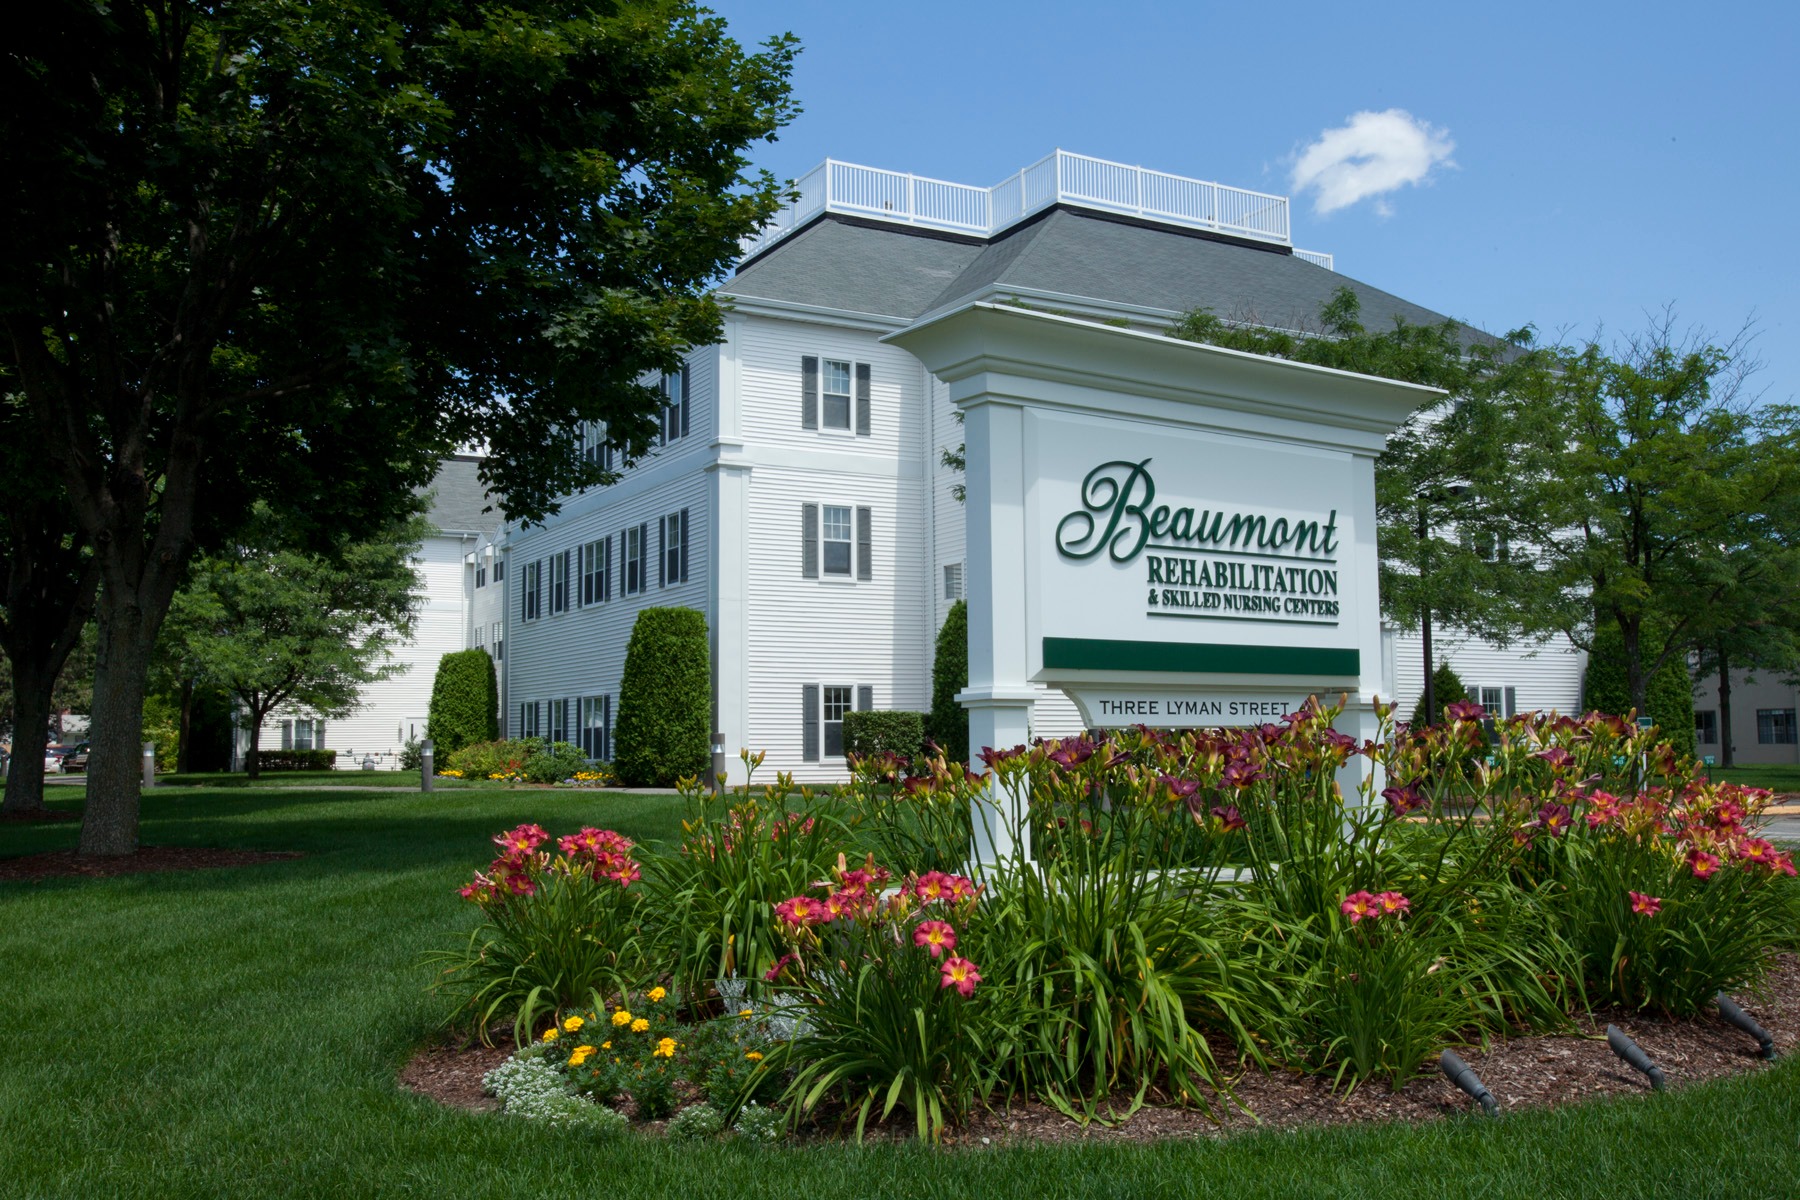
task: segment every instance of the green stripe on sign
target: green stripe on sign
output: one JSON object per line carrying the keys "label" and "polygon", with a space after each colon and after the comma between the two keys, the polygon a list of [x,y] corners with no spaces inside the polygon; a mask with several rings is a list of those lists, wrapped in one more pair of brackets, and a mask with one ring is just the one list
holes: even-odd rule
{"label": "green stripe on sign", "polygon": [[1353,649],[1311,647],[1175,643],[1057,637],[1043,638],[1043,665],[1047,669],[1181,673],[1217,673],[1344,677],[1360,676],[1360,651]]}

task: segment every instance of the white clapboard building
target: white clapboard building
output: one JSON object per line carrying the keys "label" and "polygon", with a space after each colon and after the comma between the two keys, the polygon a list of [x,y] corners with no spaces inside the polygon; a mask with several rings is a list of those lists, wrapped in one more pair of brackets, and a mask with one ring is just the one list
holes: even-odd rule
{"label": "white clapboard building", "polygon": [[[987,189],[828,161],[796,183],[800,199],[755,240],[719,294],[730,306],[721,343],[692,350],[680,375],[665,381],[670,401],[658,450],[621,468],[618,482],[568,497],[550,520],[469,543],[464,645],[485,645],[502,660],[506,732],[574,741],[606,759],[628,638],[638,610],[679,604],[703,611],[713,636],[714,727],[722,732],[735,778],[739,746],[768,751],[767,767],[813,782],[842,778],[841,717],[853,708],[928,709],[935,634],[963,584],[964,525],[959,472],[943,462],[964,440],[945,388],[914,357],[883,339],[933,315],[974,301],[997,300],[1156,332],[1194,308],[1276,328],[1308,329],[1339,286],[1356,291],[1367,324],[1441,322],[1441,315],[1333,271],[1329,256],[1293,249],[1287,199],[1058,152]],[[1582,658],[1553,644],[1502,651],[1440,629],[1436,651],[1500,710],[1579,707]],[[1388,689],[1409,712],[1422,682],[1417,638],[1388,633],[1381,667]],[[1032,712],[1033,733],[1062,735],[1080,726],[1072,703],[1048,692]],[[589,429],[586,453],[605,457],[604,430]]]}
{"label": "white clapboard building", "polygon": [[[433,532],[422,541],[415,563],[419,581],[412,636],[390,648],[385,661],[394,672],[363,687],[360,704],[353,712],[329,720],[301,707],[278,709],[264,724],[259,744],[266,749],[335,749],[337,769],[354,769],[368,762],[380,769],[395,769],[408,739],[424,740],[431,690],[441,656],[471,646],[492,646],[498,654],[504,607],[500,588],[487,587],[495,561],[492,546],[504,526],[497,505],[490,502],[478,477],[479,457],[463,454],[445,461],[430,487],[427,518]],[[239,730],[233,758],[233,767],[240,770],[249,735]]]}

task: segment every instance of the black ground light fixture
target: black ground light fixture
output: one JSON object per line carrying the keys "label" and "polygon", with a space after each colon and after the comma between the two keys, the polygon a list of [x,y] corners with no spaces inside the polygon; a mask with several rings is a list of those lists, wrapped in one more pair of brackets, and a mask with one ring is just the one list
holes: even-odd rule
{"label": "black ground light fixture", "polygon": [[1444,1050],[1440,1057],[1440,1069],[1449,1081],[1477,1101],[1487,1116],[1497,1116],[1499,1111],[1497,1101],[1474,1071],[1454,1051]]}
{"label": "black ground light fixture", "polygon": [[1721,1016],[1729,1023],[1757,1040],[1760,1046],[1759,1057],[1770,1061],[1776,1057],[1773,1036],[1722,992],[1714,998]]}
{"label": "black ground light fixture", "polygon": [[1638,1044],[1614,1025],[1609,1024],[1606,1028],[1608,1045],[1617,1056],[1648,1077],[1654,1089],[1660,1092],[1666,1089],[1666,1079],[1660,1068],[1653,1063]]}

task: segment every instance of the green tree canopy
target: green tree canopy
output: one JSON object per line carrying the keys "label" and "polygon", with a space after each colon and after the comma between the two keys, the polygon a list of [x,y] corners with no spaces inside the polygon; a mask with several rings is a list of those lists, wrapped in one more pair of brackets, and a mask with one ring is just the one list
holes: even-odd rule
{"label": "green tree canopy", "polygon": [[229,548],[258,498],[283,511],[292,540],[318,548],[392,517],[455,444],[485,442],[483,476],[512,515],[532,520],[600,471],[571,452],[578,423],[604,420],[612,443],[630,453],[647,448],[663,401],[645,375],[675,369],[684,348],[716,339],[722,317],[707,288],[781,201],[775,180],[749,169],[746,151],[790,120],[791,38],[749,54],[692,0],[508,1],[119,0],[109,4],[52,3],[15,24],[0,63],[1,214],[9,234],[0,248],[0,394],[18,397],[29,435],[0,442],[0,474],[40,459],[57,477],[101,569],[94,750],[81,843],[85,853],[127,853],[136,846],[138,726],[149,650],[194,552]]}

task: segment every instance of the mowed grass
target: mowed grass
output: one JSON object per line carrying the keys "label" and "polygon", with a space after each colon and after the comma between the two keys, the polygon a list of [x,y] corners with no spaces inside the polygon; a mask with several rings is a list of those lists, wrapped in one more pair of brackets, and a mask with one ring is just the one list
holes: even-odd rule
{"label": "mowed grass", "polygon": [[[490,833],[532,819],[558,834],[592,822],[653,842],[677,835],[678,798],[563,792],[339,793],[276,789],[159,791],[145,800],[145,842],[304,851],[300,859],[247,869],[0,885],[0,964],[7,1025],[0,1070],[0,1194],[9,1197],[529,1196],[898,1198],[1227,1196],[1236,1197],[1792,1197],[1800,1165],[1800,1063],[1790,1061],[1735,1081],[1490,1121],[1465,1117],[1422,1126],[1254,1134],[1222,1142],[952,1149],[831,1145],[761,1151],[730,1145],[691,1147],[642,1138],[602,1144],[513,1120],[444,1110],[395,1086],[395,1072],[446,1010],[418,956],[467,937],[473,916],[452,891],[488,854]],[[0,826],[0,856],[73,845],[76,828]]]}
{"label": "mowed grass", "polygon": [[1756,764],[1736,766],[1728,769],[1714,767],[1706,772],[1711,778],[1786,793],[1800,792],[1800,764]]}

